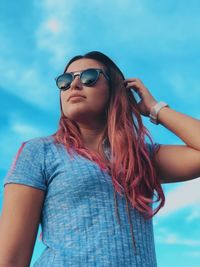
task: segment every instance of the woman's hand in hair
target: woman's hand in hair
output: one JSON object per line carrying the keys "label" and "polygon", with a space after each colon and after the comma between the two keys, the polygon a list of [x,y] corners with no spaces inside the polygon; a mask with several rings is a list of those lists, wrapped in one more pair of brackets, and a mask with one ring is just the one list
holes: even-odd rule
{"label": "woman's hand in hair", "polygon": [[139,95],[141,99],[139,103],[137,104],[140,113],[145,116],[149,116],[150,111],[152,106],[153,106],[157,103],[158,103],[155,98],[154,98],[150,92],[145,86],[140,79],[136,78],[129,78],[124,80],[125,85],[126,89],[132,89]]}

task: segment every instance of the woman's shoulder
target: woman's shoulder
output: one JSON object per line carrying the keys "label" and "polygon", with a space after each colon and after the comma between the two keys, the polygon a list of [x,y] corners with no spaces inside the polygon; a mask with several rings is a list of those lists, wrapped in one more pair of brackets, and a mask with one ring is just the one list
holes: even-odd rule
{"label": "woman's shoulder", "polygon": [[45,153],[50,147],[52,147],[55,142],[54,137],[53,135],[48,135],[50,136],[45,136],[37,137],[23,141],[19,150],[19,152],[23,151],[25,154],[25,152],[30,153],[38,154],[38,156]]}
{"label": "woman's shoulder", "polygon": [[48,135],[50,136],[44,136],[32,138],[25,141],[22,143],[24,144],[32,146],[50,145],[54,143],[55,141],[54,136],[52,135]]}

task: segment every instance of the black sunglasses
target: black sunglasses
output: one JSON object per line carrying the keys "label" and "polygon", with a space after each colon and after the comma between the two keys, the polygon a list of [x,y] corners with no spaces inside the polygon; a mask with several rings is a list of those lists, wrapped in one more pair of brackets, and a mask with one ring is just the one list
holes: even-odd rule
{"label": "black sunglasses", "polygon": [[108,81],[110,80],[107,74],[101,69],[90,68],[82,71],[76,72],[67,72],[55,78],[57,87],[61,90],[65,90],[69,89],[72,82],[75,78],[77,76],[79,76],[82,84],[87,86],[91,86],[95,84],[99,78],[101,72]]}

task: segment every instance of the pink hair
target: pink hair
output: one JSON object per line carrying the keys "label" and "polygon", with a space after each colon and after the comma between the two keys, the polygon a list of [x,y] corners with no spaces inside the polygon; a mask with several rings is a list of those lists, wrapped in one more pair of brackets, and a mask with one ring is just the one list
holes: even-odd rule
{"label": "pink hair", "polygon": [[[75,122],[64,116],[61,105],[61,116],[58,130],[54,135],[55,141],[63,144],[72,156],[73,149],[79,154],[95,162],[104,170],[109,170],[114,187],[115,209],[119,223],[120,222],[117,204],[116,191],[121,195],[124,193],[126,201],[126,207],[129,218],[130,226],[132,230],[132,223],[130,217],[128,202],[141,213],[145,219],[152,218],[158,212],[160,208],[164,206],[165,198],[161,184],[157,176],[154,164],[154,157],[150,158],[147,146],[145,142],[145,136],[149,138],[154,149],[154,145],[151,136],[147,128],[143,125],[141,115],[138,110],[137,103],[132,93],[127,91],[124,86],[122,73],[108,57],[99,52],[91,52],[83,56],[76,56],[69,62],[64,72],[65,72],[70,63],[81,58],[91,58],[98,61],[104,65],[111,79],[110,90],[111,88],[111,95],[108,108],[106,110],[106,118],[104,131],[101,142],[106,138],[109,140],[111,152],[111,161],[107,160],[97,153],[89,150],[84,146],[79,127]],[[155,202],[160,202],[157,208],[153,212],[151,204]],[[132,231],[132,238],[135,247],[135,243]],[[157,196],[154,202],[153,196]]]}

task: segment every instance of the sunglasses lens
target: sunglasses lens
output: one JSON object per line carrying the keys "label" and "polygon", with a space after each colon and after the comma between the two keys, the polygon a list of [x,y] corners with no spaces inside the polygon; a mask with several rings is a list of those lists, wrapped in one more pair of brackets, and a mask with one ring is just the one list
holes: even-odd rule
{"label": "sunglasses lens", "polygon": [[98,74],[97,70],[93,69],[89,69],[84,71],[83,71],[81,75],[81,82],[85,85],[91,85],[95,83],[98,78]]}
{"label": "sunglasses lens", "polygon": [[65,74],[64,74],[58,77],[56,83],[59,89],[64,90],[68,89],[69,88],[72,81],[72,75],[67,73]]}

